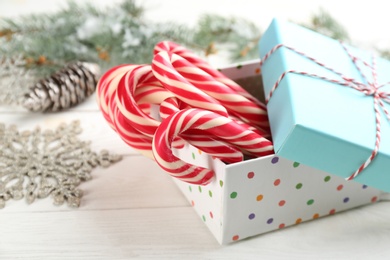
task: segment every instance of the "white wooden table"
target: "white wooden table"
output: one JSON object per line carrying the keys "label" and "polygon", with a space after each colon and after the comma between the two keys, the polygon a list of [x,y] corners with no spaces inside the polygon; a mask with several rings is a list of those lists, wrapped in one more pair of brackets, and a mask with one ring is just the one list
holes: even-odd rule
{"label": "white wooden table", "polygon": [[[50,199],[40,200],[28,206],[24,201],[9,201],[4,209],[0,210],[0,259],[111,259],[257,259],[390,259],[390,202],[382,202],[330,216],[289,228],[248,239],[226,246],[220,246],[168,176],[152,161],[138,154],[124,144],[120,139],[107,125],[98,109],[94,95],[83,104],[69,111],[55,114],[30,114],[20,109],[0,108],[0,121],[9,124],[14,123],[21,129],[27,129],[39,125],[44,128],[53,128],[60,122],[81,121],[83,130],[81,138],[92,141],[92,149],[97,151],[105,148],[124,156],[123,160],[107,169],[97,168],[92,172],[93,179],[80,185],[85,192],[80,208],[72,209],[65,206],[57,207],[52,205]],[[6,0],[3,6],[10,7],[23,1]],[[180,1],[169,1],[176,4]]]}

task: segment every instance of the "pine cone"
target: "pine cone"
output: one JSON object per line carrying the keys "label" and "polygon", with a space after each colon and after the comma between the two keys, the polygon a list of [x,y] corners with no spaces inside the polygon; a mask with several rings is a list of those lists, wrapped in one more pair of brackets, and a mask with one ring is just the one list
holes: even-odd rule
{"label": "pine cone", "polygon": [[22,105],[29,110],[35,112],[54,112],[66,109],[74,106],[82,102],[94,92],[96,88],[99,72],[99,68],[96,64],[81,62],[76,62],[69,65],[47,78],[41,80],[30,88],[29,92],[25,94],[22,101]]}

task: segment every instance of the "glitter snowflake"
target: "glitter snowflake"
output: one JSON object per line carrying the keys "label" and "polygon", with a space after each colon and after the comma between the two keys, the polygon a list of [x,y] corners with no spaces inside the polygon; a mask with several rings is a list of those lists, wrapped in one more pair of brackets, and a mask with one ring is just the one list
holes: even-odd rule
{"label": "glitter snowflake", "polygon": [[61,205],[65,203],[72,207],[78,207],[83,193],[78,187],[80,183],[91,179],[91,170],[97,166],[107,167],[122,158],[118,155],[111,155],[105,149],[98,154],[90,150],[90,142],[81,141],[77,136],[82,132],[79,121],[75,121],[69,124],[61,124],[54,130],[47,130],[43,131],[38,127],[31,131],[19,131],[15,125],[7,126],[4,124],[0,124],[0,208],[5,207],[6,201],[10,199],[18,200],[24,197],[29,205],[36,199],[44,198],[51,196],[55,205]]}

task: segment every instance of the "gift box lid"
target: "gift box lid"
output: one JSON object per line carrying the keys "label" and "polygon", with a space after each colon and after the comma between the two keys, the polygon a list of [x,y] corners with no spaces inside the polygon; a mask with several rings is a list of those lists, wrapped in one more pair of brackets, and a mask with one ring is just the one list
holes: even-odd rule
{"label": "gift box lid", "polygon": [[[390,121],[386,112],[389,108],[390,86],[385,84],[390,81],[390,62],[378,57],[374,58],[370,52],[355,48],[295,24],[278,19],[274,19],[260,41],[260,55],[263,61],[262,67],[263,85],[266,97],[272,94],[267,105],[275,151],[278,155],[339,176],[347,178],[361,167],[368,159],[368,165],[353,180],[390,192]],[[378,114],[374,109],[374,93],[368,93],[373,89],[368,83],[376,81],[380,87],[377,92]],[[368,158],[372,157],[377,142],[378,126],[380,130],[379,152],[372,161]],[[356,89],[342,85],[356,86]],[[379,117],[381,124],[375,124]],[[373,71],[368,65],[376,67]],[[354,84],[350,82],[359,82],[364,84]],[[274,88],[282,76],[280,83]]]}

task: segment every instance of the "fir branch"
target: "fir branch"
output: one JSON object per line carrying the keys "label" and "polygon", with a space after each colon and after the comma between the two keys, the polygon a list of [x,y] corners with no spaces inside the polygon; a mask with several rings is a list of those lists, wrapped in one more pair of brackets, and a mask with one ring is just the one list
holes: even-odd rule
{"label": "fir branch", "polygon": [[351,40],[350,39],[346,29],[334,18],[325,10],[321,8],[319,11],[311,16],[309,24],[301,24],[304,26],[308,28],[318,32],[334,39],[336,39],[347,42]]}
{"label": "fir branch", "polygon": [[[22,16],[17,19],[0,19],[0,56],[11,57],[22,55],[26,61],[26,66],[42,78],[50,75],[66,64],[77,61],[84,61],[98,64],[102,69],[102,73],[114,66],[125,63],[143,64],[151,62],[153,55],[153,48],[159,41],[168,40],[174,41],[203,56],[218,54],[222,51],[227,51],[230,55],[230,62],[254,59],[258,58],[258,45],[261,35],[260,29],[250,21],[235,17],[225,17],[213,14],[205,14],[200,17],[195,27],[191,28],[185,25],[176,23],[155,23],[148,21],[144,18],[145,8],[136,4],[135,0],[124,0],[122,4],[102,10],[91,4],[80,4],[74,1],[69,1],[66,7],[54,14],[35,14]],[[318,13],[313,15],[310,23],[303,25],[334,38],[345,40],[349,39],[345,29],[328,13],[321,9]]]}
{"label": "fir branch", "polygon": [[125,11],[126,13],[132,17],[139,18],[141,18],[145,10],[142,6],[137,6],[134,1],[125,1],[121,3],[121,9]]}
{"label": "fir branch", "polygon": [[[247,44],[259,38],[259,30],[250,22],[237,18],[227,18],[210,14],[202,16],[194,29],[182,24],[172,23],[153,23],[145,20],[143,16],[144,9],[136,4],[134,0],[126,0],[120,5],[103,11],[90,4],[82,5],[70,0],[65,8],[54,14],[35,14],[24,16],[14,20],[4,18],[0,23],[0,55],[6,56],[23,55],[27,61],[28,68],[36,71],[37,75],[45,77],[53,73],[68,63],[76,61],[85,61],[99,64],[103,72],[116,65],[124,63],[148,64],[152,60],[154,47],[159,41],[170,40],[179,43],[196,52],[205,56],[215,54],[222,47],[227,45],[232,52],[236,52],[231,58],[235,60],[257,58],[257,44]],[[44,56],[44,62],[41,61]]]}
{"label": "fir branch", "polygon": [[[309,24],[300,24],[308,28],[318,32],[334,39],[340,40],[346,42],[352,42],[348,34],[346,29],[334,18],[326,11],[323,8],[318,11],[319,12],[312,15]],[[386,59],[390,59],[390,49],[374,48],[374,49],[379,56]]]}
{"label": "fir branch", "polygon": [[390,50],[386,49],[388,50],[377,49],[378,54],[379,52],[380,57],[390,60]]}
{"label": "fir branch", "polygon": [[[15,19],[0,18],[0,103],[18,103],[20,94],[26,91],[27,87],[34,84],[40,79],[46,78],[71,63],[80,62],[96,63],[100,68],[102,73],[117,65],[126,63],[141,64],[150,64],[153,57],[153,49],[158,42],[167,40],[176,42],[191,50],[200,56],[205,58],[210,55],[228,54],[231,63],[259,58],[258,44],[261,37],[261,30],[254,23],[243,18],[235,17],[226,17],[209,13],[201,16],[194,28],[174,22],[158,23],[147,21],[144,17],[145,9],[133,0],[123,0],[122,4],[116,5],[111,8],[100,9],[91,4],[80,4],[73,0],[68,0],[67,5],[60,11],[49,14],[34,14],[22,16]],[[333,38],[350,42],[348,34],[342,25],[324,10],[320,9],[318,13],[313,14],[309,22],[303,26]],[[384,57],[390,58],[390,50],[376,50]],[[11,83],[9,75],[17,75],[17,81]],[[17,68],[11,61],[18,59]]]}
{"label": "fir branch", "polygon": [[39,64],[35,63],[33,64],[38,65],[31,68],[36,69],[42,77],[49,75],[65,64],[79,60],[84,61],[97,62],[105,69],[124,61],[123,59],[110,62],[112,60],[101,54],[101,50],[110,50],[113,46],[123,46],[117,50],[117,52],[124,52],[123,43],[125,39],[126,27],[139,30],[140,24],[139,18],[143,9],[135,5],[134,1],[128,0],[118,7],[103,11],[99,10],[91,4],[81,5],[73,1],[69,1],[67,6],[62,10],[53,14],[35,14],[19,17],[19,19],[2,19],[0,25],[0,55],[10,56],[22,54],[28,59],[37,60],[42,56],[52,63]]}
{"label": "fir branch", "polygon": [[261,33],[259,28],[253,23],[245,19],[236,17],[225,17],[212,14],[205,14],[200,17],[193,41],[204,48],[206,56],[218,52],[219,44],[228,49],[230,53],[230,60],[233,62],[258,58],[258,42],[260,39]]}

